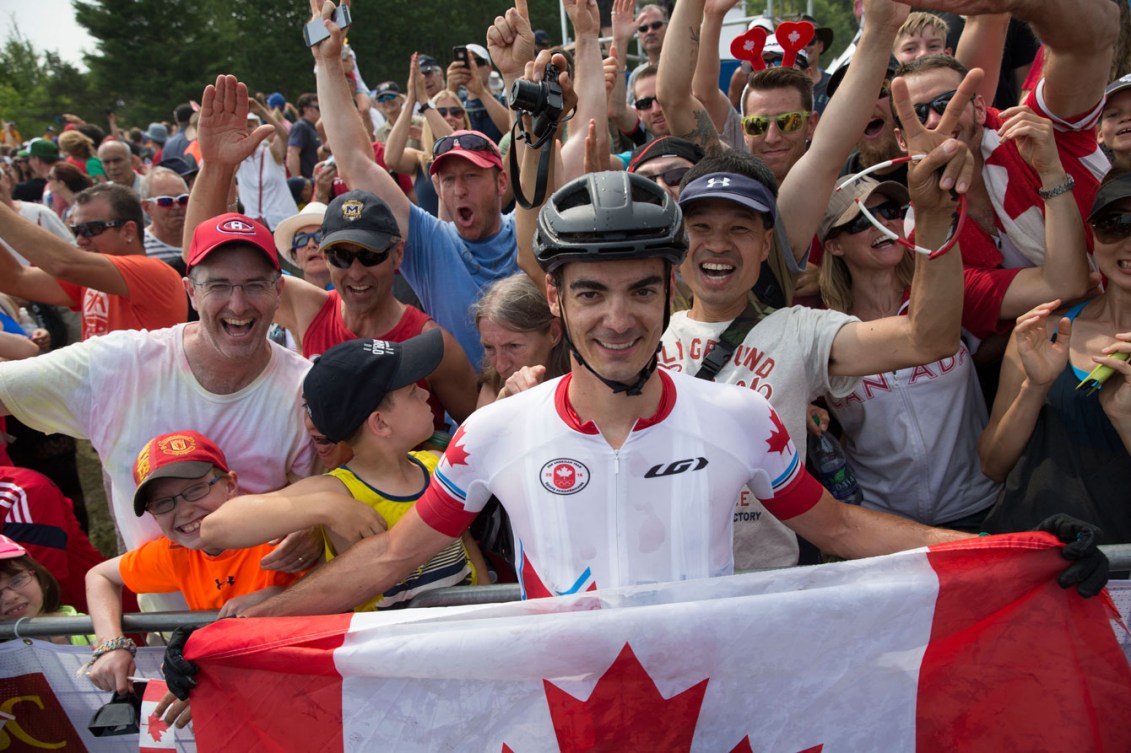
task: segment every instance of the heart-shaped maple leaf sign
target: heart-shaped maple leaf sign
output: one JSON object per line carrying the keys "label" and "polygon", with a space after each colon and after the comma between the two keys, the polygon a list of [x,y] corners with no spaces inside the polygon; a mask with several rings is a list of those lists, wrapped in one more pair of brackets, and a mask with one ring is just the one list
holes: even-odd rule
{"label": "heart-shaped maple leaf sign", "polygon": [[736,59],[751,62],[754,69],[761,70],[765,68],[765,63],[762,56],[767,37],[767,31],[760,27],[755,27],[737,37],[732,41],[730,49],[732,56]]}
{"label": "heart-shaped maple leaf sign", "polygon": [[815,35],[815,27],[811,22],[805,21],[797,22],[784,22],[778,25],[775,31],[776,38],[784,53],[782,63],[782,67],[792,67],[796,62],[798,53],[806,47]]}

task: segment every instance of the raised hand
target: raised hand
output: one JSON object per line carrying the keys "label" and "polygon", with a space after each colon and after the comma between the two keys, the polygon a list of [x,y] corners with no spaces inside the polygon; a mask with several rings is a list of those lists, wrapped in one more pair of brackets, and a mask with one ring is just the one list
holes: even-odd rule
{"label": "raised hand", "polygon": [[256,147],[275,130],[271,124],[263,124],[249,133],[247,129],[247,117],[250,101],[246,85],[231,75],[219,75],[214,84],[207,85],[202,97],[198,130],[198,137],[202,161],[220,164],[236,165],[255,152]]}
{"label": "raised hand", "polygon": [[535,43],[526,0],[515,0],[514,7],[507,10],[504,15],[496,17],[493,24],[487,29],[486,38],[488,50],[494,64],[507,83],[522,77],[526,63],[534,59]]}
{"label": "raised hand", "polygon": [[[957,127],[959,119],[970,105],[983,76],[981,69],[973,69],[965,77],[934,128],[927,128],[916,116],[905,79],[897,78],[893,81],[891,93],[902,137],[909,155],[930,154],[950,140]],[[975,164],[965,145],[955,140],[943,152],[951,157],[946,159],[937,186],[939,192],[946,192],[952,189],[957,193],[965,193],[971,185]],[[938,204],[945,200],[938,193],[932,198],[929,194],[931,188],[926,177],[941,167],[938,160],[929,158],[918,164],[913,163],[909,170],[908,187],[917,206],[929,202]]]}
{"label": "raised hand", "polygon": [[1127,427],[1127,435],[1131,435],[1131,362],[1112,357],[1118,353],[1131,357],[1131,332],[1116,333],[1116,342],[1102,349],[1102,354],[1091,359],[1097,364],[1108,366],[1116,372],[1105,381],[1099,394],[1100,403],[1105,413],[1115,426]]}
{"label": "raised hand", "polygon": [[1063,179],[1065,173],[1057,150],[1052,123],[1049,119],[1039,116],[1026,106],[1017,106],[1001,112],[1003,123],[997,132],[1003,141],[1015,141],[1020,156],[1042,177],[1056,177]]}
{"label": "raised hand", "polygon": [[580,37],[586,34],[599,35],[600,29],[600,20],[599,9],[595,0],[562,0],[562,4],[570,20],[575,32],[575,37]]}
{"label": "raised hand", "polygon": [[1068,361],[1072,322],[1066,317],[1061,319],[1058,325],[1056,341],[1052,341],[1047,332],[1047,319],[1060,305],[1060,299],[1037,306],[1017,319],[1014,335],[1018,350],[1027,379],[1032,386],[1044,388],[1048,388],[1064,369]]}
{"label": "raised hand", "polygon": [[626,42],[631,39],[635,33],[635,18],[634,14],[635,0],[614,0],[611,15],[612,33],[614,41]]}

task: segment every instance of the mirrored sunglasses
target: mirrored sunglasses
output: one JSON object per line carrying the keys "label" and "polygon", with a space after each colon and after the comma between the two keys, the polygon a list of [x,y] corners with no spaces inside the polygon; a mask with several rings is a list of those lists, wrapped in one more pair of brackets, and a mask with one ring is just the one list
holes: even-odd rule
{"label": "mirrored sunglasses", "polygon": [[774,116],[759,116],[753,115],[744,117],[742,121],[743,131],[750,136],[763,136],[768,132],[771,121],[775,123],[780,131],[784,133],[794,133],[804,126],[811,114],[811,111],[784,112]]}
{"label": "mirrored sunglasses", "polygon": [[150,197],[149,200],[155,203],[158,207],[165,208],[170,208],[175,204],[182,207],[188,206],[189,198],[189,194],[185,193],[174,197],[174,196],[165,195]]}

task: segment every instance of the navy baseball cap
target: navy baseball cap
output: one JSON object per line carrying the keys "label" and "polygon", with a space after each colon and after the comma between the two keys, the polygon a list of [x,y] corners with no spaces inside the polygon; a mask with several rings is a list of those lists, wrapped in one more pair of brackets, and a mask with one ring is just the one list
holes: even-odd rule
{"label": "navy baseball cap", "polygon": [[771,189],[758,180],[743,175],[732,173],[709,173],[695,179],[682,188],[679,201],[680,206],[686,216],[690,208],[695,202],[707,199],[715,199],[731,202],[762,215],[765,227],[774,229],[775,238],[779,248],[783,254],[792,254],[792,250],[782,224],[778,220],[778,212],[775,197]]}
{"label": "navy baseball cap", "polygon": [[433,372],[442,360],[444,348],[442,330],[435,328],[403,342],[362,339],[345,341],[330,348],[314,362],[304,379],[303,390],[309,415],[315,427],[331,442],[345,441],[373,413],[389,393],[420,381]]}
{"label": "navy baseball cap", "polygon": [[338,243],[351,243],[379,253],[388,249],[401,237],[399,227],[388,205],[378,195],[362,190],[353,190],[337,196],[325,210],[322,221],[322,240],[319,246],[320,253]]}

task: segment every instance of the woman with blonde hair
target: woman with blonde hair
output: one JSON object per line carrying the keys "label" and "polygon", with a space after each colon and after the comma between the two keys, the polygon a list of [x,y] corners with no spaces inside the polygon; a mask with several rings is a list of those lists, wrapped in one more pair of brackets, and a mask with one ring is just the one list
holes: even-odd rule
{"label": "woman with blonde hair", "polygon": [[58,145],[60,149],[66,156],[65,161],[73,166],[96,183],[108,182],[108,178],[100,160],[95,153],[96,147],[92,139],[78,130],[64,131],[58,139]]}

